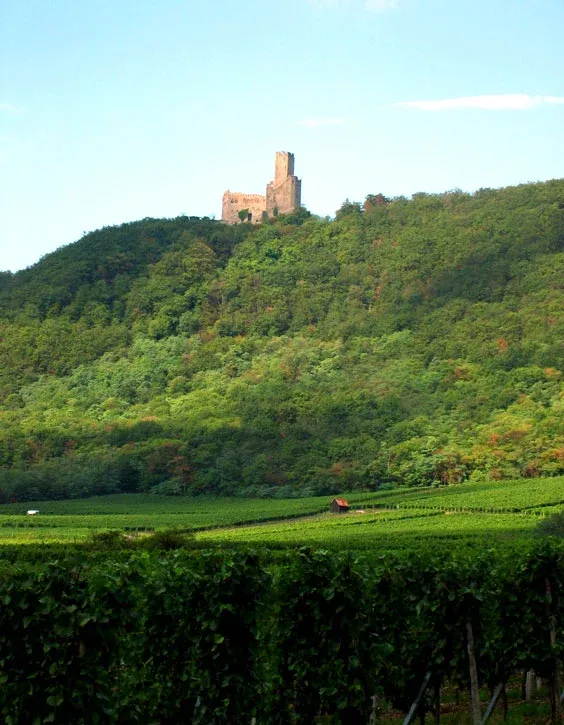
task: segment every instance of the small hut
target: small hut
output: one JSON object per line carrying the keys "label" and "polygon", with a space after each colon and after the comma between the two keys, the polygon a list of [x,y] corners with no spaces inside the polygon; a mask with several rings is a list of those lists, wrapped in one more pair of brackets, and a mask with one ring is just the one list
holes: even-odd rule
{"label": "small hut", "polygon": [[345,499],[341,498],[333,498],[330,504],[330,511],[334,513],[344,513],[348,512],[350,507],[348,503]]}

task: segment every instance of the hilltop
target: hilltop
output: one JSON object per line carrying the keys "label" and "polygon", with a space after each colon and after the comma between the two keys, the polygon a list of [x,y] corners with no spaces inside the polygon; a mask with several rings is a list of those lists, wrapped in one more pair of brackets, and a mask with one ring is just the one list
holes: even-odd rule
{"label": "hilltop", "polygon": [[256,228],[247,223],[233,227],[208,219],[146,220],[93,232],[17,274],[0,273],[0,501],[74,497],[97,493],[144,491],[289,496],[492,479],[550,476],[564,474],[564,180],[473,193],[418,194],[410,199],[369,195],[363,205],[345,201],[334,220],[314,218],[303,209]]}

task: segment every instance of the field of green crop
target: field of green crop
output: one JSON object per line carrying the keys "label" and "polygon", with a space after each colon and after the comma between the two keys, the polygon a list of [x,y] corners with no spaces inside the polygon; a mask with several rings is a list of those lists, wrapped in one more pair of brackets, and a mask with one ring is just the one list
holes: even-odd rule
{"label": "field of green crop", "polygon": [[[0,505],[0,543],[68,542],[85,540],[93,532],[112,530],[133,531],[175,529],[188,532],[204,529],[208,529],[315,514],[327,508],[327,498],[282,499],[276,500],[233,498],[196,498],[168,497],[138,494],[118,494],[79,500],[30,502]],[[26,510],[39,509],[39,514],[32,516],[26,515]]]}
{"label": "field of green crop", "polygon": [[[535,541],[539,522],[564,509],[564,478],[341,494],[352,504],[347,514],[329,513],[330,496],[303,499],[181,498],[134,494],[61,501],[30,502],[0,506],[0,598],[4,605],[4,666],[0,673],[4,695],[0,708],[4,714],[20,702],[22,675],[36,678],[35,672],[49,673],[33,685],[48,706],[60,700],[49,694],[71,685],[67,705],[83,692],[82,712],[102,701],[89,695],[107,685],[106,701],[128,712],[142,712],[140,722],[159,721],[168,692],[185,691],[192,704],[201,694],[202,671],[211,662],[207,681],[212,683],[220,661],[221,683],[245,680],[255,661],[262,663],[253,676],[262,683],[245,706],[246,713],[279,706],[279,700],[265,701],[265,693],[276,693],[287,671],[274,654],[282,647],[304,682],[315,682],[319,651],[325,659],[322,683],[311,687],[311,693],[329,693],[316,712],[331,712],[338,707],[329,692],[362,700],[363,686],[352,681],[348,672],[377,672],[383,683],[391,722],[397,722],[420,688],[420,663],[440,646],[450,669],[440,672],[445,708],[450,713],[447,690],[466,678],[465,641],[459,635],[467,625],[467,597],[476,597],[480,636],[494,656],[479,660],[481,682],[490,682],[499,672],[495,657],[511,655],[509,675],[518,684],[525,663],[546,646],[546,572],[561,582],[561,547],[557,542]],[[364,666],[350,669],[351,659],[336,660],[344,650],[340,621],[359,622],[364,629],[352,639]],[[75,647],[76,664],[68,668],[69,631],[78,642],[90,636],[88,668],[84,673],[79,647]],[[249,653],[238,663],[223,642],[234,634],[238,643],[244,631]],[[514,652],[515,623],[526,618],[528,639],[519,638]],[[283,694],[290,713],[301,695],[290,687]],[[469,697],[448,721],[463,723]],[[148,678],[145,669],[154,662],[175,663],[170,669],[157,668]],[[390,638],[385,646],[371,646],[375,630]],[[548,704],[534,702],[534,715],[546,720]],[[145,536],[168,528],[189,536]],[[521,692],[509,700],[518,719]],[[37,655],[36,661],[28,655],[20,671],[21,650]],[[75,713],[60,715],[58,722],[76,721]],[[178,621],[183,621],[183,632],[194,632],[178,640]],[[229,699],[217,689],[218,709]],[[183,653],[182,668],[168,650]],[[127,535],[95,536],[107,531],[120,531]],[[138,637],[140,620],[148,635]],[[98,648],[99,641],[109,642],[108,651]],[[28,516],[27,509],[39,509],[38,515]],[[222,616],[226,612],[238,612],[235,618]]]}
{"label": "field of green crop", "polygon": [[454,510],[494,511],[514,512],[534,509],[555,505],[564,504],[564,477],[525,479],[479,483],[470,483],[439,488],[411,489],[396,489],[392,491],[352,495],[349,500],[357,506],[392,506]]}
{"label": "field of green crop", "polygon": [[269,545],[299,544],[355,549],[394,550],[411,549],[428,542],[444,548],[464,540],[468,543],[502,543],[530,537],[539,520],[535,517],[518,514],[482,514],[458,513],[452,514],[414,509],[408,512],[398,511],[375,514],[320,515],[305,521],[288,521],[204,532],[197,534],[198,541],[213,544],[239,543]]}
{"label": "field of green crop", "polygon": [[[440,542],[495,540],[512,540],[529,537],[540,517],[564,509],[564,477],[467,484],[442,488],[415,489],[343,494],[352,505],[348,515],[334,515],[327,513],[331,496],[299,499],[196,498],[167,497],[139,494],[124,494],[77,500],[32,502],[0,505],[0,543],[43,543],[84,541],[94,532],[113,530],[142,531],[173,529],[184,532],[198,532],[198,541],[213,544],[240,543],[288,545],[310,544],[357,548],[375,548],[398,549],[415,546],[425,539]],[[38,516],[26,516],[27,509],[39,509]]]}
{"label": "field of green crop", "polygon": [[198,540],[217,544],[236,543],[288,545],[301,543],[310,545],[396,550],[416,548],[424,543],[445,547],[463,541],[469,544],[489,542],[499,544],[530,538],[538,524],[540,517],[564,510],[564,477],[467,484],[440,488],[416,489],[401,489],[364,494],[360,493],[345,495],[352,507],[351,512],[346,515],[321,514],[305,521],[287,521],[198,533]]}

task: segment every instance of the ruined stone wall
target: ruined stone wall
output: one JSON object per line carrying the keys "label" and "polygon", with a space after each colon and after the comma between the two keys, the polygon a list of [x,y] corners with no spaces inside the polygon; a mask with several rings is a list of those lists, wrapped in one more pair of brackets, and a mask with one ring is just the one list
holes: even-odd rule
{"label": "ruined stone wall", "polygon": [[294,167],[295,159],[294,154],[287,152],[276,152],[275,163],[275,174],[273,184],[277,186],[284,182],[288,177],[294,175]]}
{"label": "ruined stone wall", "polygon": [[244,209],[248,209],[249,216],[247,220],[256,223],[261,222],[265,212],[270,216],[288,213],[301,205],[301,180],[294,175],[294,154],[287,152],[276,152],[274,180],[267,185],[266,196],[226,191],[223,197],[222,212],[222,220],[230,224],[242,223],[237,213]]}
{"label": "ruined stone wall", "polygon": [[228,190],[223,194],[222,211],[222,220],[230,224],[237,224],[242,222],[238,215],[240,210],[247,209],[250,216],[247,220],[256,223],[261,222],[263,214],[266,210],[266,199],[263,195],[232,192]]}
{"label": "ruined stone wall", "polygon": [[301,205],[301,181],[293,176],[287,178],[284,182],[277,186],[272,182],[267,186],[266,203],[266,210],[269,216],[274,216],[291,212]]}

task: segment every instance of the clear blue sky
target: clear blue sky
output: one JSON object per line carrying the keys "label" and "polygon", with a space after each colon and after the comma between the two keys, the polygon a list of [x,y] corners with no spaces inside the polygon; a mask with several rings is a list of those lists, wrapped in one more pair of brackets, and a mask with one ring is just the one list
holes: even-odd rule
{"label": "clear blue sky", "polygon": [[296,173],[303,178],[303,202],[314,214],[333,214],[344,199],[361,200],[369,193],[392,195],[499,186],[564,176],[564,2],[558,0],[243,0],[5,0],[0,5],[0,269],[18,269],[36,262],[41,256],[95,228],[151,216],[220,215],[223,190],[261,193],[272,176],[274,152],[287,149],[296,153]]}

